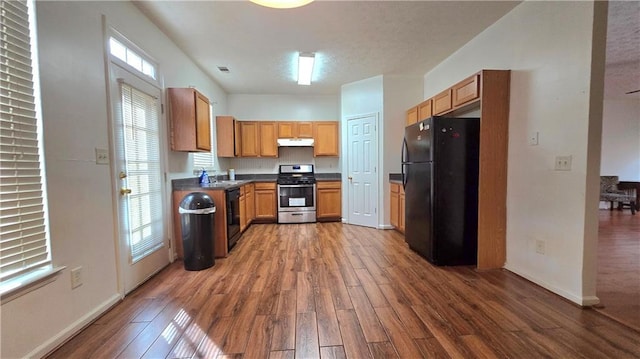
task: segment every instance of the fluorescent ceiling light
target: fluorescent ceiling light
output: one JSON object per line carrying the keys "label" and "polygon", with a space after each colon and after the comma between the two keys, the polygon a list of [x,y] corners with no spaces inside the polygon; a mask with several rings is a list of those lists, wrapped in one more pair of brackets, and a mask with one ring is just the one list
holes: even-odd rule
{"label": "fluorescent ceiling light", "polygon": [[309,4],[314,0],[249,0],[252,2],[259,5],[272,8],[283,9],[300,7]]}
{"label": "fluorescent ceiling light", "polygon": [[313,70],[315,55],[312,53],[309,54],[301,53],[300,52],[298,60],[298,85],[311,85],[311,78]]}

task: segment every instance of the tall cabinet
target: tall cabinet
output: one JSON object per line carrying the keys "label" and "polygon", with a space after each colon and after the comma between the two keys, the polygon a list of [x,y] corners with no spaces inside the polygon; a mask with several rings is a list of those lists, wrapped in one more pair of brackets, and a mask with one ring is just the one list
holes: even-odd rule
{"label": "tall cabinet", "polygon": [[170,135],[171,149],[175,151],[198,152],[207,152],[211,150],[210,125],[210,106],[208,98],[193,88],[168,88],[169,119],[170,125]]}

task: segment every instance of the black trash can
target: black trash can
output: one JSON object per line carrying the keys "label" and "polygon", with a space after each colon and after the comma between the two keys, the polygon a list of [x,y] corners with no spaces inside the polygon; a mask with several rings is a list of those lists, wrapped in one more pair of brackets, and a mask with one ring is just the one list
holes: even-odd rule
{"label": "black trash can", "polygon": [[212,198],[206,194],[201,192],[194,192],[185,196],[181,202],[178,210],[181,215],[182,238],[184,259],[184,266],[186,270],[195,271],[206,269],[214,265],[214,260],[215,256],[214,249],[214,215],[216,208]]}

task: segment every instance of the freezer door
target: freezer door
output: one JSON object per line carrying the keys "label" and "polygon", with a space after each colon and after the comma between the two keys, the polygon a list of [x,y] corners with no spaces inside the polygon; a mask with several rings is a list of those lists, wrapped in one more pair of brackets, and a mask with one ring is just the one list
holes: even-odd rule
{"label": "freezer door", "polygon": [[405,239],[410,248],[432,263],[433,259],[432,222],[432,187],[431,183],[432,173],[432,162],[426,162],[424,163],[414,163],[405,165],[405,175],[406,179],[405,192]]}
{"label": "freezer door", "polygon": [[403,161],[412,163],[432,161],[432,142],[431,138],[432,134],[432,130],[431,119],[427,119],[412,125],[405,128],[405,138],[404,140],[406,143],[403,148]]}

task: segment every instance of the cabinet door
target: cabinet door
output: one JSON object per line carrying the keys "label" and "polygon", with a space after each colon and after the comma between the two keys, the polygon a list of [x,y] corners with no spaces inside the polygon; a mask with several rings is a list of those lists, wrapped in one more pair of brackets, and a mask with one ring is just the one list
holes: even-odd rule
{"label": "cabinet door", "polygon": [[399,185],[395,183],[391,183],[390,186],[390,223],[393,227],[398,228],[399,226]]}
{"label": "cabinet door", "polygon": [[254,189],[254,184],[252,183],[245,186],[246,188],[245,194],[246,198],[247,223],[247,225],[251,224],[251,223],[255,217],[255,212]]}
{"label": "cabinet door", "polygon": [[236,153],[235,148],[235,139],[236,135],[235,131],[236,123],[235,119],[231,116],[216,116],[216,135],[217,157],[235,157]]}
{"label": "cabinet door", "polygon": [[314,142],[314,156],[338,156],[339,151],[338,148],[339,144],[338,137],[338,121],[323,121],[321,122],[313,122]]}
{"label": "cabinet door", "polygon": [[265,221],[276,221],[276,183],[255,183],[255,219]]}
{"label": "cabinet door", "polygon": [[210,136],[211,132],[210,107],[208,99],[197,91],[195,91],[196,120],[196,148],[200,150],[207,151],[211,151],[211,138]]}
{"label": "cabinet door", "polygon": [[275,122],[258,122],[259,126],[259,134],[260,138],[259,142],[260,148],[260,157],[278,157],[277,136],[277,128]]}
{"label": "cabinet door", "polygon": [[418,121],[421,121],[428,118],[432,116],[432,101],[433,100],[429,99],[424,101],[418,105]]}
{"label": "cabinet door", "polygon": [[433,99],[433,114],[438,115],[442,114],[452,109],[452,98],[451,94],[452,92],[451,88],[444,91],[437,95]]}
{"label": "cabinet door", "polygon": [[240,121],[241,143],[241,153],[242,157],[259,157],[259,127],[257,122],[245,121]]}
{"label": "cabinet door", "polygon": [[337,220],[341,218],[341,184],[339,181],[323,182],[317,182],[317,211],[316,215],[317,219],[335,219]]}
{"label": "cabinet door", "polygon": [[242,190],[244,187],[241,190],[241,194],[239,198],[240,216],[240,232],[244,232],[247,227],[247,216],[246,199],[246,195]]}
{"label": "cabinet door", "polygon": [[278,122],[278,138],[294,138],[295,136],[295,125],[297,125],[293,122]]}
{"label": "cabinet door", "polygon": [[312,122],[296,122],[297,132],[294,132],[297,138],[313,138],[313,127]]}
{"label": "cabinet door", "polygon": [[461,105],[479,98],[479,93],[480,75],[476,74],[464,80],[457,84],[453,88],[453,107]]}
{"label": "cabinet door", "polygon": [[412,109],[407,110],[406,115],[406,126],[408,126],[417,122],[418,120],[418,108],[417,106],[415,107],[410,108]]}

